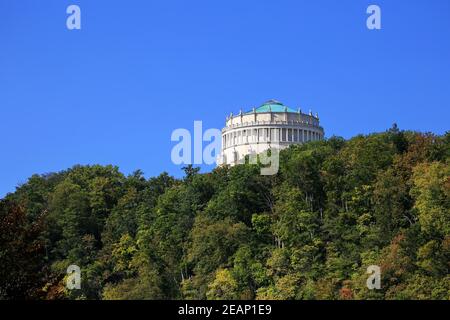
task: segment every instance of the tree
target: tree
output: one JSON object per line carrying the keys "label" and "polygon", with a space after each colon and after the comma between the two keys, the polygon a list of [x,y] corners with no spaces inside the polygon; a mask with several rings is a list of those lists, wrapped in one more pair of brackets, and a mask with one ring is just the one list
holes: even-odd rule
{"label": "tree", "polygon": [[45,230],[45,211],[33,221],[29,221],[23,208],[14,203],[0,200],[0,259],[1,263],[0,274],[0,299],[37,299],[43,295],[42,288],[44,286],[46,277],[45,258],[45,244],[43,240],[43,234]]}
{"label": "tree", "polygon": [[437,162],[431,163],[424,163],[417,166],[414,170],[413,181],[414,185],[411,191],[412,195],[415,199],[414,209],[416,210],[423,232],[433,236],[444,236],[450,234],[450,165]]}
{"label": "tree", "polygon": [[232,274],[229,270],[225,269],[221,269],[216,272],[215,280],[208,286],[208,290],[206,295],[208,300],[229,300],[238,299],[239,295],[238,294],[238,285],[237,281],[233,278]]}
{"label": "tree", "polygon": [[[394,126],[387,132],[355,137],[347,140],[338,137],[292,146],[280,152],[280,170],[275,176],[261,176],[259,164],[243,164],[232,167],[222,166],[201,175],[198,168],[186,166],[184,179],[176,179],[165,173],[147,180],[140,169],[125,177],[115,166],[76,166],[61,172],[34,176],[0,201],[0,299],[310,299],[449,299],[450,223],[450,133],[440,136],[400,130]],[[77,264],[82,271],[82,290],[67,290],[64,282],[67,266]],[[381,267],[381,290],[369,290],[366,285],[367,267],[372,265]]]}
{"label": "tree", "polygon": [[233,222],[230,218],[223,220],[211,220],[210,218],[202,216],[197,216],[191,234],[192,241],[188,251],[188,263],[193,266],[192,270],[195,276],[195,282],[197,282],[198,293],[198,297],[202,298],[206,295],[207,283],[212,280],[215,270],[223,267],[234,254],[239,247],[247,242],[249,229],[242,223]]}

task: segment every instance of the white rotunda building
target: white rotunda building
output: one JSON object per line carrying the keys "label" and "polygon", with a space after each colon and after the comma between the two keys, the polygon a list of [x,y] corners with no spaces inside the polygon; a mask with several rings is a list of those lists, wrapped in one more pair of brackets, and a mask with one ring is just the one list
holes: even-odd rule
{"label": "white rotunda building", "polygon": [[226,126],[222,130],[222,143],[221,154],[219,158],[219,164],[232,166],[239,163],[243,162],[246,156],[252,154],[259,154],[270,149],[276,148],[281,150],[286,148],[292,144],[301,144],[305,142],[321,140],[324,138],[324,129],[320,126],[318,115],[313,115],[311,111],[307,114],[303,113],[300,109],[296,110],[290,108],[275,100],[269,100],[259,107],[255,108],[248,112],[241,112],[237,115],[230,114],[226,119]]}

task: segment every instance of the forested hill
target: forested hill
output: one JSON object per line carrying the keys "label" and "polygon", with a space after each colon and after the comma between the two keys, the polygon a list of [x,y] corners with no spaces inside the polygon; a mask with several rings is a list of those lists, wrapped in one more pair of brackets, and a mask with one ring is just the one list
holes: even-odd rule
{"label": "forested hill", "polygon": [[[279,173],[274,176],[261,176],[258,165],[241,165],[231,168],[218,168],[210,173],[201,174],[189,165],[184,179],[176,179],[165,173],[147,180],[140,171],[126,177],[114,166],[77,166],[65,171],[44,175],[35,175],[0,202],[0,299],[330,299],[450,299],[450,133],[440,136],[399,130],[394,127],[387,132],[355,137],[349,140],[334,137],[327,140],[292,147],[281,152]],[[81,267],[81,290],[67,290],[65,284],[66,268],[74,264]],[[381,266],[381,290],[369,290],[366,285],[368,265]]]}

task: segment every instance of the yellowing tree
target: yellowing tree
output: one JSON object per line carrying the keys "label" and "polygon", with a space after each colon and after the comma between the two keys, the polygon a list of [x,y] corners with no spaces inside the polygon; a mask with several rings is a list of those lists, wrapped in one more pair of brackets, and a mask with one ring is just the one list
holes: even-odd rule
{"label": "yellowing tree", "polygon": [[238,284],[229,270],[225,269],[221,269],[216,272],[216,276],[213,282],[208,286],[208,290],[206,295],[208,300],[230,300],[238,298]]}
{"label": "yellowing tree", "polygon": [[444,236],[450,234],[450,165],[438,162],[424,163],[415,167],[413,177],[413,187],[411,191],[412,196],[416,199],[414,208],[416,209],[421,226],[422,231],[430,235],[435,235]]}

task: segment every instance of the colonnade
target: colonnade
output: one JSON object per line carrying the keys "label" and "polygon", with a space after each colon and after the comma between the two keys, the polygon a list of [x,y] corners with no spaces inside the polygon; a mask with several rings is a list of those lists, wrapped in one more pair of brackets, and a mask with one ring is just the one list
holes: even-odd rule
{"label": "colonnade", "polygon": [[243,144],[254,143],[283,142],[289,142],[298,143],[321,140],[323,139],[322,133],[310,129],[290,128],[247,128],[249,129],[234,130],[222,135],[222,144],[223,148],[231,147]]}

